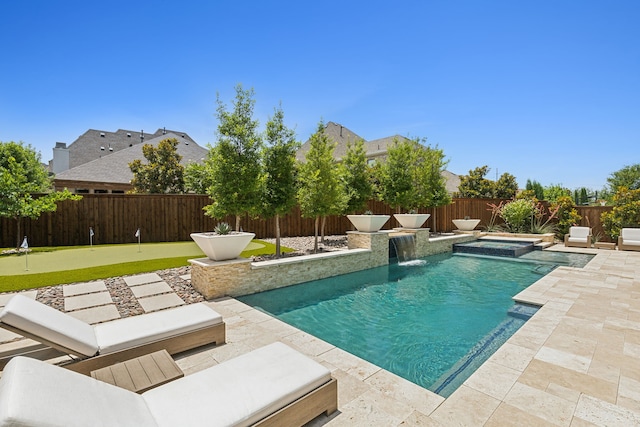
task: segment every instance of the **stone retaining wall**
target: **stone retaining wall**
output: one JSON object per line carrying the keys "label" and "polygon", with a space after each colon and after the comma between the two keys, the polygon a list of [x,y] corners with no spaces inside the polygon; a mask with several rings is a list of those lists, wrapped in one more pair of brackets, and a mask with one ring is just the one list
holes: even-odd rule
{"label": "stone retaining wall", "polygon": [[[389,232],[370,233],[348,232],[348,250],[286,258],[275,260],[256,262],[246,259],[238,259],[227,261],[215,261],[205,258],[191,260],[191,285],[207,299],[211,299],[227,296],[240,296],[305,282],[387,265],[389,257]],[[416,236],[416,256],[420,258],[428,255],[452,251],[452,243],[473,240],[474,236],[451,236],[429,240],[429,229],[411,230]]]}

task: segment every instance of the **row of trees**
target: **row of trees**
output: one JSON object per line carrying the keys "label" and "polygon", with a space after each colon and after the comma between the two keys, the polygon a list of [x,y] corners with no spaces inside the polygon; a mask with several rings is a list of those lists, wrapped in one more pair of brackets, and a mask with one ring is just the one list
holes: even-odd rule
{"label": "row of trees", "polygon": [[297,162],[295,155],[300,143],[296,141],[294,131],[284,126],[284,114],[281,107],[277,108],[274,115],[267,123],[264,135],[257,133],[258,122],[252,118],[254,105],[253,90],[244,90],[237,85],[233,111],[229,111],[219,98],[217,113],[219,123],[217,144],[213,146],[202,170],[201,182],[206,182],[206,190],[213,202],[206,209],[206,214],[216,218],[232,215],[236,216],[236,230],[240,230],[240,216],[246,213],[275,219],[277,250],[279,255],[279,217],[287,212],[297,203],[300,207],[302,216],[315,219],[315,250],[317,251],[319,234],[323,234],[321,221],[329,215],[340,215],[364,210],[368,200],[377,196],[396,209],[416,209],[422,207],[440,206],[449,202],[441,173],[445,164],[443,150],[424,146],[417,140],[398,142],[389,149],[387,162],[371,167],[367,163],[363,140],[350,141],[345,155],[341,162],[336,161],[333,154],[335,143],[324,133],[325,125],[321,120],[310,140],[310,146],[303,162]]}
{"label": "row of trees", "polygon": [[363,140],[349,141],[345,156],[338,163],[333,154],[335,143],[324,133],[325,125],[321,120],[316,131],[310,138],[310,146],[303,162],[296,161],[296,153],[300,145],[295,136],[295,132],[284,124],[284,114],[281,107],[276,108],[263,133],[258,132],[259,122],[253,118],[254,90],[244,90],[239,84],[231,111],[218,97],[216,115],[218,119],[217,140],[202,165],[190,164],[182,171],[176,151],[176,141],[164,140],[155,148],[147,145],[144,149],[147,165],[137,161],[130,164],[134,177],[133,184],[136,192],[180,192],[185,190],[209,195],[213,202],[205,208],[205,214],[215,218],[235,217],[235,230],[241,230],[240,218],[246,214],[268,218],[275,217],[276,252],[280,254],[280,218],[298,204],[304,217],[315,218],[315,249],[318,249],[318,237],[323,234],[323,219],[330,215],[341,215],[365,210],[368,201],[375,197],[383,200],[398,211],[441,206],[450,202],[442,172],[447,164],[442,149],[423,145],[424,140],[418,139],[397,141],[389,148],[387,162],[370,166],[367,162]]}

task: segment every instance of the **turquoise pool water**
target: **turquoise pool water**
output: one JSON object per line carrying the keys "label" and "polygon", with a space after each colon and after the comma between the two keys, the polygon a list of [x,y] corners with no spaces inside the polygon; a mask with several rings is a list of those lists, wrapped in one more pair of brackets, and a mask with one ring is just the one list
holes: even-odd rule
{"label": "turquoise pool water", "polygon": [[447,397],[460,384],[535,312],[535,308],[515,306],[512,297],[564,261],[542,261],[443,254],[401,264],[396,264],[246,296],[238,299],[372,363]]}

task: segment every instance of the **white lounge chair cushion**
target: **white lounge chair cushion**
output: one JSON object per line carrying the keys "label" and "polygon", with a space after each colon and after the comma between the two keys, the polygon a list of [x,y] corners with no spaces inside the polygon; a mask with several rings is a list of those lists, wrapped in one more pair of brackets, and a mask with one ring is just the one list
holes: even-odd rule
{"label": "white lounge chair cushion", "polygon": [[640,228],[622,228],[621,231],[621,235],[623,239],[623,243],[626,245],[640,245]]}
{"label": "white lounge chair cushion", "polygon": [[222,323],[222,316],[206,304],[200,303],[183,306],[142,315],[129,317],[95,325],[94,330],[100,354],[105,354],[145,344]]}
{"label": "white lounge chair cushion", "polygon": [[185,377],[146,392],[142,395],[159,426],[241,426],[250,425],[285,406],[330,380],[331,376],[330,371],[325,367],[285,345],[278,342],[256,350],[194,374]]}
{"label": "white lounge chair cushion", "polygon": [[155,420],[149,411],[142,397],[134,393],[66,369],[33,359],[22,357],[15,357],[7,364],[0,380],[0,427],[17,426],[77,427],[98,426],[128,426],[137,427],[156,426]]}
{"label": "white lounge chair cushion", "polygon": [[82,321],[23,295],[18,294],[11,298],[0,314],[0,322],[21,330],[27,333],[47,340],[86,356],[95,356],[99,349],[92,326]]}
{"label": "white lounge chair cushion", "polygon": [[588,227],[581,227],[573,226],[575,227],[570,227],[568,241],[573,242],[586,242],[592,230]]}

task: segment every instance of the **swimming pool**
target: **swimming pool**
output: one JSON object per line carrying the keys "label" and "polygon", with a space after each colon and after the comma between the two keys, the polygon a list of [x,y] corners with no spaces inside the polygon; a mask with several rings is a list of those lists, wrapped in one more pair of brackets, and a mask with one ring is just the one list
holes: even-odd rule
{"label": "swimming pool", "polygon": [[391,265],[246,296],[238,299],[372,363],[444,396],[448,396],[485,360],[517,330],[536,309],[515,306],[512,297],[556,266],[551,261],[519,260],[491,257],[461,256],[448,253],[405,263]]}

